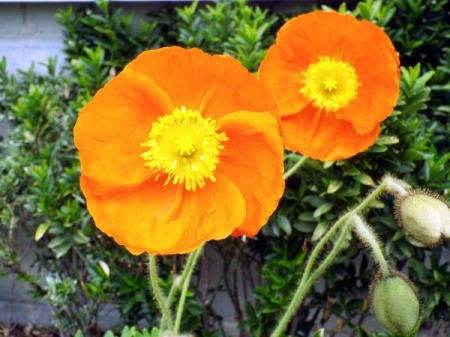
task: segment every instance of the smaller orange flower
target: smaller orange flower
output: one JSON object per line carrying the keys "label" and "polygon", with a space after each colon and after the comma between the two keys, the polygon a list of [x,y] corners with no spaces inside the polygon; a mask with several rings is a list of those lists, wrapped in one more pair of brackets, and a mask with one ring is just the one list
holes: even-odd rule
{"label": "smaller orange flower", "polygon": [[380,123],[392,113],[399,96],[399,59],[389,38],[379,27],[365,20],[359,21],[349,15],[344,15],[334,12],[317,11],[312,13],[301,15],[290,20],[279,30],[275,44],[271,46],[259,69],[260,78],[275,97],[280,111],[284,142],[286,148],[323,161],[345,159],[365,150],[375,142],[380,130]]}
{"label": "smaller orange flower", "polygon": [[117,76],[107,83],[81,111],[74,130],[75,144],[78,149],[81,163],[81,187],[86,198],[88,207],[97,227],[133,253],[170,254],[184,253],[197,249],[203,241],[223,239],[230,235],[256,235],[276,208],[284,189],[283,172],[283,148],[276,117],[271,113],[276,112],[276,104],[271,95],[258,79],[231,57],[209,55],[197,49],[186,50],[177,46],[142,53]]}

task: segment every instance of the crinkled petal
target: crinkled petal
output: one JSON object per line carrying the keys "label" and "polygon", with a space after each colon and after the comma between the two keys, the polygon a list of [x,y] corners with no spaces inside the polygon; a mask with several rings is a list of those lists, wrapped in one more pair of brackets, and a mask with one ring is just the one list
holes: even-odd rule
{"label": "crinkled petal", "polygon": [[224,143],[225,147],[220,154],[220,161],[217,170],[236,184],[244,197],[247,211],[244,223],[235,230],[233,235],[243,235],[254,236],[267,221],[269,217],[275,210],[283,193],[284,188],[283,171],[283,149],[282,140],[277,131],[278,127],[276,118],[268,112],[257,112],[239,111],[227,115],[218,120],[218,124],[230,140]]}
{"label": "crinkled petal", "polygon": [[183,199],[177,218],[168,223],[169,228],[176,228],[183,233],[180,239],[180,246],[175,250],[171,252],[164,252],[167,254],[176,252],[181,253],[192,251],[200,246],[202,242],[210,240],[220,240],[230,236],[234,229],[240,226],[244,221],[246,214],[246,204],[243,195],[237,186],[230,179],[218,173],[215,174],[217,181],[214,183],[211,182],[202,189],[194,192],[184,192]]}
{"label": "crinkled petal", "polygon": [[238,61],[228,56],[218,55],[211,56],[198,49],[185,49],[178,47],[168,47],[144,52],[131,62],[127,67],[150,78],[170,96],[175,107],[181,108],[183,106],[189,109],[198,110],[206,117],[217,119],[226,114],[236,110],[265,111],[276,111],[276,104],[268,91],[253,74],[249,73]]}
{"label": "crinkled petal", "polygon": [[339,120],[332,114],[327,115],[326,113],[310,105],[297,114],[288,116],[282,119],[282,123],[285,146],[289,150],[298,152],[309,157],[323,161],[331,161],[349,158],[359,153],[364,151],[376,142],[380,129],[378,123],[370,133],[362,135],[358,134],[351,124],[344,120]]}
{"label": "crinkled petal", "polygon": [[366,21],[358,22],[358,23],[364,33],[357,36],[353,41],[352,48],[343,53],[342,59],[352,65],[355,69],[358,76],[358,81],[362,84],[358,89],[358,94],[357,98],[350,102],[348,106],[336,112],[336,117],[351,122],[357,132],[361,134],[367,133],[371,131],[375,125],[386,119],[392,112],[397,103],[400,91],[399,86],[399,61],[394,48],[391,42],[385,33],[378,27]]}
{"label": "crinkled petal", "polygon": [[107,83],[81,111],[74,129],[74,135],[75,145],[79,151],[82,174],[86,177],[102,183],[104,191],[139,185],[151,176],[151,171],[145,165],[140,153],[146,151],[140,144],[148,139],[148,135],[153,121],[158,117],[171,112],[172,104],[169,98],[151,79],[128,70],[123,72]]}
{"label": "crinkled petal", "polygon": [[217,182],[208,184],[205,188],[191,192],[186,191],[182,185],[169,184],[165,186],[159,181],[148,180],[141,185],[132,189],[106,197],[96,194],[96,183],[83,176],[81,180],[81,186],[87,200],[88,209],[94,219],[96,226],[135,255],[145,252],[153,254],[175,254],[186,253],[196,249],[205,241],[225,238],[231,234],[233,230],[243,222],[245,215],[245,202],[239,190],[230,180],[217,174]]}
{"label": "crinkled petal", "polygon": [[372,133],[379,123],[388,117],[392,112],[396,104],[399,94],[399,60],[391,41],[381,28],[365,20],[359,21],[349,15],[344,15],[333,12],[316,11],[312,13],[301,15],[290,20],[279,30],[275,44],[269,48],[267,56],[262,62],[259,72],[262,81],[274,95],[280,110],[280,115],[284,117],[298,113],[308,105],[307,100],[299,90],[304,86],[305,80],[302,73],[307,70],[310,64],[318,62],[321,57],[328,57],[348,63],[354,67],[360,83],[357,96],[346,107],[334,112],[336,119],[343,119],[353,125],[354,130],[361,135]]}

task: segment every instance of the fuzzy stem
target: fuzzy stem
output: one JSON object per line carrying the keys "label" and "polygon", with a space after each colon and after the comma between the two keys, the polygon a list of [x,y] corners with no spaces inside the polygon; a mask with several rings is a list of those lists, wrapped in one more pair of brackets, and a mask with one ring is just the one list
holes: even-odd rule
{"label": "fuzzy stem", "polygon": [[341,227],[347,223],[351,217],[361,212],[380,196],[385,187],[385,183],[383,180],[376,189],[370,194],[357,206],[352,210],[348,212],[340,218],[335,223],[322,238],[313,250],[305,268],[302,278],[292,300],[287,310],[283,315],[277,326],[271,336],[272,337],[278,337],[282,335],[295,312],[297,310],[309,288],[315,280],[311,283],[309,280],[310,273],[318,257],[327,243]]}
{"label": "fuzzy stem", "polygon": [[311,288],[317,280],[333,262],[340,252],[348,234],[352,226],[352,222],[347,222],[340,234],[336,243],[332,250],[331,250],[327,256],[315,271],[311,275],[305,282],[303,289],[299,294],[298,305],[299,307],[303,301],[305,296],[307,295]]}
{"label": "fuzzy stem", "polygon": [[406,196],[408,193],[406,189],[398,183],[397,184],[396,180],[389,176],[386,176],[383,181],[385,182],[386,186],[386,190],[389,192],[398,194],[401,196]]}
{"label": "fuzzy stem", "polygon": [[189,255],[193,256],[192,260],[189,258],[188,263],[190,259],[191,263],[186,265],[186,270],[182,273],[185,274],[185,278],[184,278],[178,307],[176,316],[175,325],[173,331],[175,335],[178,334],[180,328],[182,316],[183,314],[186,297],[190,282],[193,271],[195,268],[197,261],[203,250],[203,245],[198,249]]}
{"label": "fuzzy stem", "polygon": [[282,335],[285,330],[287,325],[294,314],[299,307],[302,303],[306,295],[310,290],[314,283],[326,269],[330,266],[341,250],[346,237],[349,232],[351,227],[351,223],[347,222],[338,239],[335,245],[325,259],[320,265],[312,274],[309,278],[302,278],[298,288],[288,308],[279,324],[270,337],[277,337]]}
{"label": "fuzzy stem", "polygon": [[359,239],[369,247],[375,260],[379,265],[382,273],[385,278],[390,276],[389,268],[380,244],[378,238],[370,226],[367,225],[360,216],[356,215],[354,217],[354,229]]}
{"label": "fuzzy stem", "polygon": [[[195,254],[191,253],[188,257],[186,264],[179,280],[180,281],[176,283],[183,285],[188,273],[188,272],[192,267],[192,265],[195,261]],[[170,309],[176,293],[179,289],[179,285],[175,284],[175,279],[172,284],[172,286],[169,293],[167,297],[166,306]],[[161,321],[160,330],[160,331],[164,331],[166,322],[165,316],[163,316]]]}
{"label": "fuzzy stem", "polygon": [[309,290],[309,289],[314,283],[325,271],[325,270],[329,268],[342,249],[343,244],[344,244],[348,234],[350,232],[353,222],[353,218],[348,221],[342,230],[332,250],[328,254],[327,256],[311,275],[306,283],[306,294]]}
{"label": "fuzzy stem", "polygon": [[354,215],[359,213],[363,210],[372,202],[377,199],[382,192],[384,187],[384,183],[383,182],[368,196],[356,207],[352,210],[345,214],[340,218],[336,222],[322,238],[319,242],[315,247],[309,259],[303,275],[302,279],[308,278],[315,261],[321,252],[324,247],[333,236],[347,221],[350,218]]}
{"label": "fuzzy stem", "polygon": [[295,163],[293,167],[290,168],[287,172],[283,174],[283,179],[286,180],[298,170],[304,163],[308,157],[307,156],[303,156]]}
{"label": "fuzzy stem", "polygon": [[173,330],[173,322],[170,310],[167,306],[159,284],[159,278],[157,273],[156,258],[154,255],[148,254],[149,272],[150,284],[161,313],[163,317],[166,317],[169,329]]}

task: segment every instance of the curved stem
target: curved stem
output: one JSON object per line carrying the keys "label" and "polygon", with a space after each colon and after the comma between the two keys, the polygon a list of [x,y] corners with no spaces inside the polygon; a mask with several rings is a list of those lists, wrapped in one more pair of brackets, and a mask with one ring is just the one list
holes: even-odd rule
{"label": "curved stem", "polygon": [[351,222],[347,222],[346,226],[344,228],[340,234],[338,239],[335,245],[325,259],[319,266],[312,274],[309,278],[302,278],[299,286],[288,308],[279,323],[277,327],[272,334],[271,337],[281,336],[285,330],[287,325],[292,317],[295,313],[298,308],[302,303],[306,295],[310,290],[314,283],[329,266],[330,266],[341,250],[347,236],[350,231],[351,227]]}
{"label": "curved stem", "polygon": [[195,270],[196,263],[203,250],[203,245],[190,255],[193,257],[190,265],[186,265],[186,269],[185,269],[186,275],[183,281],[182,290],[180,297],[179,303],[176,316],[175,325],[173,331],[175,335],[178,334],[184,309],[185,301],[191,278],[194,268]]}
{"label": "curved stem", "polygon": [[353,218],[347,222],[338,238],[333,249],[329,252],[327,256],[315,271],[311,275],[309,279],[306,283],[306,287],[308,292],[309,286],[307,285],[312,285],[325,271],[331,265],[334,260],[338,255],[342,249],[343,244],[344,244],[348,234],[351,230]]}
{"label": "curved stem", "polygon": [[161,313],[163,317],[166,317],[169,329],[173,329],[173,322],[170,310],[167,306],[159,284],[159,278],[157,274],[156,259],[155,255],[148,254],[150,284],[157,303],[159,307]]}
{"label": "curved stem", "polygon": [[356,215],[354,223],[354,229],[357,234],[359,238],[371,251],[373,257],[378,264],[383,275],[386,278],[390,276],[389,266],[386,260],[377,236],[373,231],[372,228],[367,225],[360,216]]}
{"label": "curved stem", "polygon": [[[188,272],[192,267],[192,265],[195,261],[195,254],[191,252],[188,257],[186,264],[179,280],[180,281],[173,280],[172,286],[167,297],[166,304],[166,306],[170,309],[172,305],[176,292],[180,289],[180,284],[183,285],[188,273]],[[160,327],[160,331],[164,331],[166,322],[166,318],[165,315],[162,316]]]}
{"label": "curved stem", "polygon": [[[341,227],[349,221],[351,217],[359,213],[367,207],[376,199],[381,195],[385,187],[385,183],[383,180],[378,187],[371,193],[356,207],[339,218],[336,222],[322,238],[313,250],[305,268],[303,275],[288,309],[284,314],[276,328],[270,337],[277,337],[281,336],[293,315],[303,299],[309,288],[315,280],[311,281],[313,278],[309,279],[310,274],[316,260],[328,242]],[[312,274],[316,275],[320,268],[320,267]],[[327,261],[328,257],[323,262]],[[336,248],[336,245],[332,251]]]}
{"label": "curved stem", "polygon": [[384,178],[384,181],[386,185],[386,190],[389,192],[400,195],[400,196],[404,196],[408,195],[408,193],[406,189],[398,182],[398,180],[393,178],[389,176],[388,176]]}
{"label": "curved stem", "polygon": [[288,170],[288,171],[283,174],[283,179],[286,180],[298,170],[304,163],[308,157],[306,156],[304,156],[300,158],[295,165]]}
{"label": "curved stem", "polygon": [[325,245],[342,226],[347,220],[349,218],[365,209],[369,204],[379,197],[379,195],[383,192],[384,186],[384,182],[383,182],[370,194],[356,207],[352,210],[345,214],[340,218],[336,222],[322,238],[319,242],[315,247],[309,259],[303,275],[302,280],[308,278],[315,261]]}

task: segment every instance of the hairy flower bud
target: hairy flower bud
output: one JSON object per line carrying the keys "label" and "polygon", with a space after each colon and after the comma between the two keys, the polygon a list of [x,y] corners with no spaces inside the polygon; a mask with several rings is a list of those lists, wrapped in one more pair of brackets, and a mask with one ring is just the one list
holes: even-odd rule
{"label": "hairy flower bud", "polygon": [[415,240],[428,247],[432,247],[441,244],[444,238],[450,238],[450,210],[446,201],[439,196],[423,191],[416,191],[399,198],[396,203],[395,212],[397,218],[405,232]]}
{"label": "hairy flower bud", "polygon": [[420,318],[421,311],[420,296],[416,288],[408,278],[396,270],[390,269],[391,276],[384,278],[380,272],[375,276],[370,287],[370,304],[378,321],[392,334],[402,334],[408,336],[416,332],[420,325],[421,317]]}

